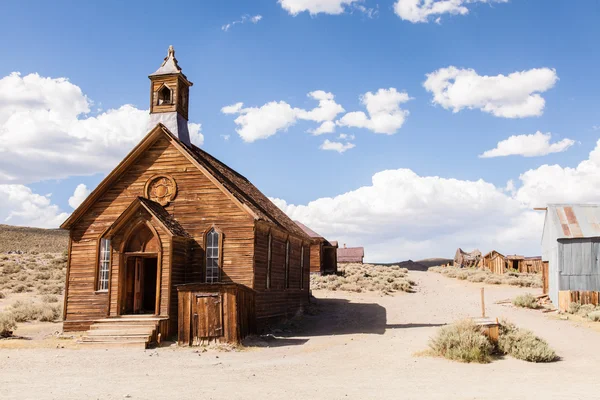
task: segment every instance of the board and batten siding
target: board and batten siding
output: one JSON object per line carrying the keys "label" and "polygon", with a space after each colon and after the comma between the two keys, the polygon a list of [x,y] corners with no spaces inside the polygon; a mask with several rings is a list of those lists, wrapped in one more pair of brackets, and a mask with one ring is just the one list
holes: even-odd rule
{"label": "board and batten siding", "polygon": [[[71,228],[71,249],[64,325],[66,330],[85,330],[92,320],[105,317],[108,312],[108,294],[95,292],[99,238],[138,196],[144,196],[145,183],[154,175],[170,175],[177,183],[177,196],[165,208],[193,238],[189,255],[190,267],[185,278],[188,282],[199,282],[204,278],[204,235],[214,224],[223,232],[222,281],[239,283],[252,287],[253,283],[254,219],[239,207],[193,164],[165,137],[161,136],[116,180]],[[176,295],[171,287],[171,296],[174,300]],[[171,303],[170,312],[176,306]]]}

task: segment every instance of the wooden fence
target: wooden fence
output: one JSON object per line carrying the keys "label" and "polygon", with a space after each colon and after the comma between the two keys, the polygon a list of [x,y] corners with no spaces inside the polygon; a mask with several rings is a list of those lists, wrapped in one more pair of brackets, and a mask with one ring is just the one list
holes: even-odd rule
{"label": "wooden fence", "polygon": [[571,303],[599,305],[600,292],[596,291],[559,291],[559,311],[567,311]]}

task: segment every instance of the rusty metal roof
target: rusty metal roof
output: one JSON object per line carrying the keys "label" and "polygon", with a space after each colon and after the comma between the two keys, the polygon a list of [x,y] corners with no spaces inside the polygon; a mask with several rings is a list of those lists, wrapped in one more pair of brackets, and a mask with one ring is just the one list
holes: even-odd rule
{"label": "rusty metal roof", "polygon": [[574,238],[579,238],[600,237],[600,205],[596,204],[550,204],[547,209],[547,220],[554,224],[557,229],[557,239]]}
{"label": "rusty metal roof", "polygon": [[337,251],[338,262],[362,262],[364,255],[364,247],[358,247],[348,248],[344,247],[342,248],[338,248]]}

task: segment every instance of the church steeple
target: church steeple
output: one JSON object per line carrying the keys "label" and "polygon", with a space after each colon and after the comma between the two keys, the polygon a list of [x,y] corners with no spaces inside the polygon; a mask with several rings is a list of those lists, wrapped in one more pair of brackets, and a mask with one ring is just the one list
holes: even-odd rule
{"label": "church steeple", "polygon": [[175,57],[175,49],[170,45],[167,55],[158,70],[149,76],[151,82],[150,115],[149,129],[153,128],[159,123],[163,124],[184,143],[190,144],[190,140],[187,122],[188,118],[189,94],[189,87],[193,85],[182,72]]}

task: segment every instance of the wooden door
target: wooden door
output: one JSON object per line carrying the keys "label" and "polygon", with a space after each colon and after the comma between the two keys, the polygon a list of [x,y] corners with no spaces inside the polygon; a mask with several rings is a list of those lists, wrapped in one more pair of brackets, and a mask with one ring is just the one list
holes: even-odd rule
{"label": "wooden door", "polygon": [[143,301],[143,293],[142,288],[144,287],[143,276],[144,271],[143,268],[143,258],[139,257],[136,257],[135,260],[134,297],[134,301],[133,312],[136,314],[141,312]]}
{"label": "wooden door", "polygon": [[219,293],[207,293],[205,294],[196,294],[196,298],[194,318],[195,338],[201,340],[207,338],[213,338],[223,336],[223,310],[221,297]]}

